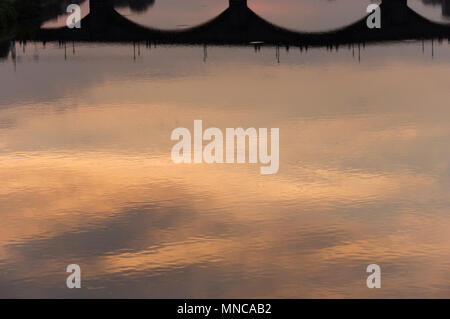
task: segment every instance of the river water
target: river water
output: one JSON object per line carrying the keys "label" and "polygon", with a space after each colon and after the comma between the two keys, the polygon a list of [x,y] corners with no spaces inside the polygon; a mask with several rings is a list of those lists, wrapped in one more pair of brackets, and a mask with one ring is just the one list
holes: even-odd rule
{"label": "river water", "polygon": [[[53,43],[16,44],[17,57],[0,60],[0,297],[142,297],[146,298],[259,297],[450,297],[450,86],[450,43],[415,42],[367,45],[357,54],[346,48],[331,52],[321,48],[301,52],[297,49],[281,50],[278,62],[274,47],[263,47],[257,53],[250,47],[159,46],[76,43],[63,46]],[[280,168],[278,174],[260,175],[258,164],[174,164],[171,159],[171,131],[178,127],[192,128],[195,119],[202,119],[204,127],[280,128]],[[366,4],[345,0],[327,1],[249,0],[249,6],[269,21],[294,29],[319,30],[342,26],[364,16]],[[164,28],[181,28],[209,20],[226,7],[225,1],[157,1],[140,13],[124,7],[117,10],[138,23]],[[420,1],[410,1],[410,6],[431,20],[446,21],[439,6],[426,6]],[[82,269],[82,289],[66,288],[66,266],[77,263]],[[381,268],[382,289],[366,288],[366,266],[377,263]],[[59,23],[63,18],[48,23],[46,27]]]}

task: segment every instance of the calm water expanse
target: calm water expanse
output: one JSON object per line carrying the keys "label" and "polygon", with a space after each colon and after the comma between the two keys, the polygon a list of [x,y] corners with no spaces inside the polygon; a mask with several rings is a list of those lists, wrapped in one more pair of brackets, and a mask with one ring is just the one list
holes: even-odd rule
{"label": "calm water expanse", "polygon": [[[258,53],[251,47],[207,47],[206,56],[203,46],[140,46],[78,43],[60,47],[57,43],[17,45],[17,57],[0,60],[0,297],[142,297],[146,298],[295,297],[450,297],[450,43],[414,42],[362,46],[360,56],[345,47],[336,52],[323,49],[281,51],[279,64],[273,47],[262,47]],[[205,127],[280,127],[280,169],[277,175],[259,175],[259,164],[174,164],[170,158],[172,130],[178,127],[193,129],[193,121],[201,118]],[[249,6],[268,20],[293,29],[322,30],[342,26],[364,16],[367,2],[351,1],[276,0],[249,0]],[[158,0],[144,12],[118,9],[138,23],[164,28],[178,28],[208,20],[226,8],[226,1],[192,1]],[[82,270],[82,289],[66,289],[66,266],[79,263]],[[446,21],[439,6],[424,5],[422,1],[410,1],[410,6],[431,20]],[[375,263],[382,267],[382,289],[366,288],[366,266]],[[47,24],[57,25],[63,18]]]}

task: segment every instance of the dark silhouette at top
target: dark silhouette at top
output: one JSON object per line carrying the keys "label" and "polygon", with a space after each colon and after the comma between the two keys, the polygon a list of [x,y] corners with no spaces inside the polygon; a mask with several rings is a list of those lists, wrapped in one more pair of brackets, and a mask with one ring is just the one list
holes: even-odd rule
{"label": "dark silhouette at top", "polygon": [[442,16],[449,18],[450,18],[450,0],[423,0],[423,3],[427,5],[441,5],[442,11]]}
{"label": "dark silhouette at top", "polygon": [[7,41],[1,41],[0,44],[0,59],[6,58],[8,56],[10,47],[10,43]]}
{"label": "dark silhouette at top", "polygon": [[153,6],[155,2],[155,0],[113,0],[113,3],[114,7],[128,7],[132,10],[130,11],[138,12],[142,12],[147,10],[148,8]]}
{"label": "dark silhouette at top", "polygon": [[[51,4],[46,5],[44,9],[41,13],[42,17],[41,16],[42,21],[54,19],[59,15],[65,13],[68,5],[73,4],[81,4],[85,0],[60,0],[59,2]],[[130,8],[131,11],[138,12],[142,12],[153,6],[156,0],[110,0],[114,7],[125,8]]]}
{"label": "dark silhouette at top", "polygon": [[369,29],[366,22],[368,16],[350,25],[339,29],[326,32],[296,32],[275,25],[265,20],[253,12],[247,5],[247,0],[229,0],[229,7],[215,18],[201,25],[187,29],[171,31],[145,27],[131,21],[122,16],[114,10],[112,0],[90,0],[90,13],[81,22],[81,29],[70,29],[66,27],[55,29],[42,29],[32,38],[21,40],[62,41],[89,41],[112,42],[145,41],[156,43],[195,44],[223,44],[246,45],[253,42],[275,45],[314,46],[327,46],[354,43],[377,42],[416,39],[450,38],[450,25],[441,24],[429,21],[409,8],[406,0],[384,0],[381,5],[381,29]]}

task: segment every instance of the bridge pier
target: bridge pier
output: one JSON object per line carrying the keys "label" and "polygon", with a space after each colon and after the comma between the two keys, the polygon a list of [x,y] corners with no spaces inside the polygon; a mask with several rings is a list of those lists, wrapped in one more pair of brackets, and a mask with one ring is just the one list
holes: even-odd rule
{"label": "bridge pier", "polygon": [[230,12],[231,24],[235,27],[241,27],[245,26],[247,19],[248,12],[249,10],[247,4],[247,0],[229,0],[229,8]]}
{"label": "bridge pier", "polygon": [[89,0],[89,3],[90,13],[95,15],[99,15],[103,14],[108,11],[114,8],[111,0]]}
{"label": "bridge pier", "polygon": [[114,11],[113,6],[113,2],[110,0],[89,0],[89,4],[90,12],[89,16],[90,24],[90,29],[91,33],[95,36],[101,36],[106,33],[108,27],[110,27],[108,22],[110,19],[111,14]]}
{"label": "bridge pier", "polygon": [[382,25],[395,26],[401,25],[406,23],[408,18],[409,8],[407,4],[407,0],[383,0],[380,6],[382,10],[381,12],[382,18]]}
{"label": "bridge pier", "polygon": [[232,7],[247,7],[247,0],[229,0],[229,6]]}
{"label": "bridge pier", "polygon": [[442,14],[447,17],[450,16],[450,1],[448,0],[443,0],[442,7]]}

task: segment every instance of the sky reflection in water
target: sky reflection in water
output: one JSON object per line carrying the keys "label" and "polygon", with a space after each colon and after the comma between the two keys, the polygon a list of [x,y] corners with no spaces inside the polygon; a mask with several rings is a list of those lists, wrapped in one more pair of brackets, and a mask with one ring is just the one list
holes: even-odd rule
{"label": "sky reflection in water", "polygon": [[[15,72],[11,59],[0,62],[0,180],[0,297],[448,297],[450,292],[449,214],[450,202],[450,143],[448,74],[450,70],[450,48],[448,43],[435,44],[433,60],[429,42],[422,53],[421,43],[368,46],[362,52],[361,63],[346,49],[331,53],[323,49],[282,52],[280,65],[275,59],[275,48],[264,48],[257,54],[250,48],[209,47],[205,64],[202,47],[144,47],[134,62],[132,46],[78,44],[65,62],[62,47],[30,43],[23,54],[19,49]],[[259,165],[174,165],[170,159],[170,132],[177,127],[192,127],[194,119],[202,119],[205,127],[280,127],[280,173],[272,176],[259,175]],[[365,266],[375,262],[382,267],[382,290],[368,290],[365,284]],[[83,270],[82,290],[65,288],[65,266],[77,262]]]}

